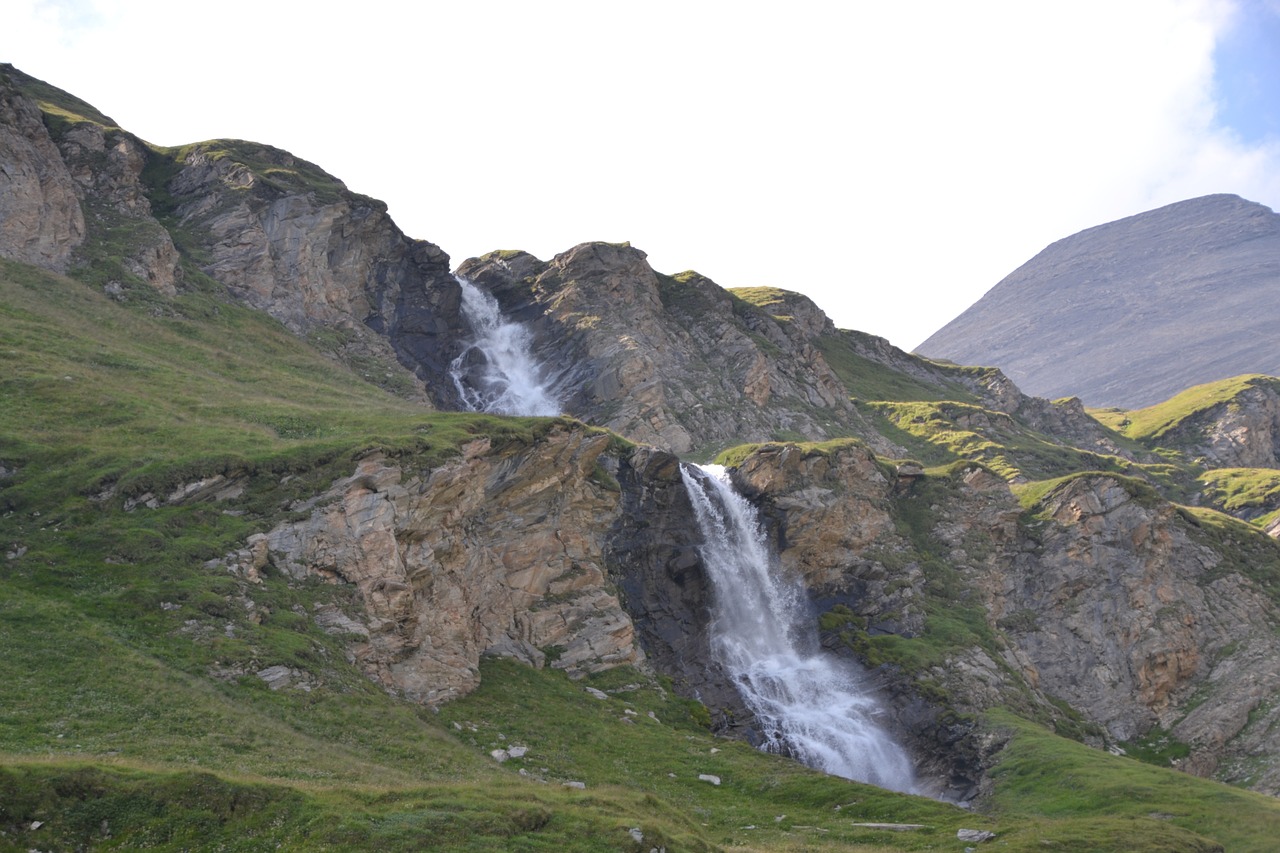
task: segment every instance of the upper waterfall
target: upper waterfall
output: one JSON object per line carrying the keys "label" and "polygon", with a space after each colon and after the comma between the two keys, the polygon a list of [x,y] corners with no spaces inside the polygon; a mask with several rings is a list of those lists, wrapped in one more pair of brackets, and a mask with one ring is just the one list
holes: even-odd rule
{"label": "upper waterfall", "polygon": [[913,766],[907,754],[875,720],[880,707],[861,683],[860,675],[849,665],[821,652],[802,582],[781,575],[758,522],[755,509],[733,489],[723,466],[681,466],[682,475],[704,537],[701,553],[713,591],[712,651],[728,672],[765,733],[764,749],[792,755],[806,764],[829,773],[899,791],[915,792]]}
{"label": "upper waterfall", "polygon": [[504,319],[495,298],[464,278],[456,277],[462,291],[462,313],[471,327],[474,339],[450,365],[450,374],[466,408],[495,414],[555,416],[561,413],[561,404],[551,391],[545,372],[533,356],[530,333],[524,325]]}

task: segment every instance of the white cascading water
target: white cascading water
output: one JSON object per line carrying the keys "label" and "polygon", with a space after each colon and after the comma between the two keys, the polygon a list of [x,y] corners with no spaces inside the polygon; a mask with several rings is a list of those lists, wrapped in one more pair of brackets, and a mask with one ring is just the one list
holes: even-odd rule
{"label": "white cascading water", "polygon": [[521,324],[503,319],[496,299],[464,278],[456,277],[462,289],[462,312],[473,331],[474,339],[450,365],[450,374],[465,406],[469,410],[499,414],[553,416],[561,413],[561,404],[551,392],[540,365],[533,356],[529,331]]}
{"label": "white cascading water", "polygon": [[898,791],[915,792],[913,766],[905,752],[875,721],[879,706],[860,684],[859,675],[840,661],[821,653],[802,584],[796,579],[785,579],[777,569],[753,506],[734,490],[723,466],[680,466],[704,540],[700,551],[712,585],[713,600],[712,651],[734,680],[748,708],[755,714],[767,740],[761,748],[795,757],[803,763],[828,773]]}

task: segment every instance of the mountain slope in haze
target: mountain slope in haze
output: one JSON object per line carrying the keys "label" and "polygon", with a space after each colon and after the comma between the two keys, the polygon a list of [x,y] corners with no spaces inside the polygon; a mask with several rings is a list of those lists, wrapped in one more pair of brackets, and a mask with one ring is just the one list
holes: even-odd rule
{"label": "mountain slope in haze", "polygon": [[1054,243],[996,285],[976,303],[918,347],[919,354],[966,364],[997,364],[1027,393],[1043,397],[1079,396],[1089,406],[1143,407],[1158,403],[1191,386],[1247,373],[1280,374],[1280,340],[1273,333],[1280,316],[1274,297],[1280,281],[1280,216],[1262,205],[1222,193],[1188,200],[1089,229]]}

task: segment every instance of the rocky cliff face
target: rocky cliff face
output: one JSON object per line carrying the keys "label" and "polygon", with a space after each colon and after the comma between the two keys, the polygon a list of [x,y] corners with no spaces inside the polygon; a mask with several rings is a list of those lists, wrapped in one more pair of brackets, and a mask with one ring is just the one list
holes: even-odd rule
{"label": "rocky cliff face", "polygon": [[[152,152],[144,143],[86,105],[7,66],[2,88],[5,115],[0,117],[0,137],[4,137],[11,167],[5,170],[11,182],[0,217],[0,241],[18,259],[61,273],[74,270],[119,294],[122,279],[129,276],[171,296],[178,276],[178,252],[167,230],[155,220],[143,174]],[[40,105],[22,89],[41,88],[63,104],[47,102],[56,122],[47,121]]]}
{"label": "rocky cliff face", "polygon": [[277,149],[236,140],[193,145],[181,151],[166,190],[173,196],[173,217],[208,247],[209,259],[201,268],[246,304],[267,312],[301,336],[337,337],[338,354],[354,364],[372,361],[375,369],[398,370],[401,364],[414,372],[418,394],[445,408],[459,407],[447,370],[462,331],[459,289],[449,270],[449,256],[433,244],[407,238],[392,222],[383,203],[347,191],[342,183],[313,165]]}
{"label": "rocky cliff face", "polygon": [[[709,635],[710,590],[697,550],[702,541],[674,454],[646,447],[624,448],[608,435],[578,426],[557,426],[531,446],[494,447],[484,438],[465,446],[460,458],[428,470],[375,454],[362,459],[354,473],[294,510],[310,514],[256,535],[224,560],[230,570],[251,584],[274,572],[297,581],[315,577],[348,592],[311,614],[324,629],[350,638],[350,659],[386,690],[432,706],[469,693],[479,684],[479,660],[486,655],[513,657],[535,667],[552,666],[575,676],[624,664],[647,666],[670,676],[680,693],[706,703],[718,731],[752,737],[752,722],[738,693],[711,654]],[[197,499],[195,490],[172,500]]]}
{"label": "rocky cliff face", "polygon": [[[1075,478],[1044,499],[1033,523],[1026,526],[1023,547],[1006,571],[988,577],[991,615],[1010,626],[1008,635],[1035,665],[1039,686],[1080,709],[1118,741],[1140,740],[1160,728],[1192,748],[1184,768],[1277,793],[1280,773],[1246,766],[1245,755],[1276,754],[1280,740],[1271,730],[1275,713],[1266,698],[1280,681],[1275,603],[1265,590],[1275,582],[1276,551],[1246,527],[1212,516],[1199,517],[1161,501],[1144,489],[1108,476]],[[1242,559],[1241,549],[1259,549]]]}
{"label": "rocky cliff face", "polygon": [[316,498],[308,519],[283,524],[253,539],[231,560],[236,572],[252,580],[267,571],[298,579],[313,577],[354,588],[363,609],[347,615],[327,608],[314,614],[320,623],[357,638],[351,654],[368,675],[388,690],[431,705],[468,693],[478,685],[481,655],[511,656],[535,666],[549,665],[576,674],[643,660],[632,619],[622,607],[607,574],[605,531],[619,518],[621,498],[607,469],[622,463],[606,453],[610,436],[558,427],[532,449],[500,450],[481,438],[466,447],[462,458],[425,472],[374,455],[361,461],[356,472]]}
{"label": "rocky cliff face", "polygon": [[[1080,710],[1110,744],[1169,736],[1190,748],[1182,768],[1276,793],[1280,779],[1258,755],[1280,755],[1280,742],[1270,732],[1273,710],[1266,697],[1280,678],[1276,606],[1265,589],[1276,580],[1279,552],[1243,526],[1216,533],[1196,516],[1163,501],[1143,485],[1102,475],[1075,477],[1043,499],[1034,511],[1023,511],[1004,482],[978,467],[959,470],[945,482],[931,483],[887,468],[862,447],[848,446],[823,452],[775,445],[752,453],[737,468],[735,480],[761,503],[777,537],[783,567],[804,576],[821,611],[840,606],[863,659],[883,659],[880,637],[911,641],[936,661],[910,673],[886,662],[881,677],[901,720],[912,720],[908,737],[956,785],[972,784],[982,750],[973,733],[915,705],[921,693],[943,691],[950,706],[964,713],[1001,704],[1052,717],[1055,699]],[[927,639],[943,631],[941,608],[978,614],[987,629],[942,649]],[[1242,561],[1235,535],[1261,551]]]}
{"label": "rocky cliff face", "polygon": [[741,300],[694,273],[667,278],[651,270],[642,252],[627,245],[588,243],[576,247],[545,263],[525,253],[495,253],[464,263],[459,272],[494,294],[507,314],[530,323],[536,335],[537,352],[545,363],[561,366],[556,384],[568,412],[641,441],[682,453],[789,435],[817,438],[849,433],[856,425],[878,438],[849,405],[845,389],[803,330],[786,328],[765,312]]}
{"label": "rocky cliff face", "polygon": [[[342,183],[313,165],[272,147],[224,139],[170,150],[149,146],[75,98],[6,66],[0,95],[0,177],[6,186],[0,205],[0,241],[6,256],[59,272],[71,271],[122,298],[133,281],[173,296],[181,286],[185,263],[218,281],[234,297],[269,314],[370,379],[407,396],[449,408],[459,407],[447,369],[465,329],[459,314],[460,295],[445,253],[430,242],[408,239],[388,217],[383,203],[347,191]],[[170,229],[184,237],[187,256],[177,250]]]}
{"label": "rocky cliff face", "polygon": [[40,108],[17,88],[11,80],[14,69],[0,65],[0,253],[5,257],[59,272],[66,271],[73,251],[84,241],[85,223],[73,180],[44,124]]}
{"label": "rocky cliff face", "polygon": [[1280,380],[1260,376],[1249,379],[1244,387],[1230,398],[1194,412],[1159,438],[1161,444],[1180,449],[1209,468],[1280,468]]}

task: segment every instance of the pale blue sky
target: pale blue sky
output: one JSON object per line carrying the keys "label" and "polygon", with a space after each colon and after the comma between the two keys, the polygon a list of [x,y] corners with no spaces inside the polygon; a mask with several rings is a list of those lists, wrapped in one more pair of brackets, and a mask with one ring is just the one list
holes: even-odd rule
{"label": "pale blue sky", "polygon": [[8,0],[0,35],[0,58],[91,102],[144,139],[167,146],[220,136],[268,142],[321,165],[358,191],[384,200],[406,233],[438,243],[458,261],[496,248],[523,248],[545,259],[585,240],[632,241],[664,273],[694,268],[725,286],[775,285],[807,293],[842,326],[878,334],[907,349],[917,344],[1049,243],[1081,229],[1192,196],[1227,191],[1280,208],[1280,140],[1277,136],[1276,4],[1265,0],[1117,0],[873,3],[650,2],[625,5],[578,0],[441,2],[328,4],[231,0],[199,5],[156,0]]}
{"label": "pale blue sky", "polygon": [[1245,142],[1262,143],[1280,138],[1280,2],[1252,1],[1240,4],[1236,17],[1219,40],[1214,55],[1214,93],[1218,111],[1218,123],[1237,132]]}

